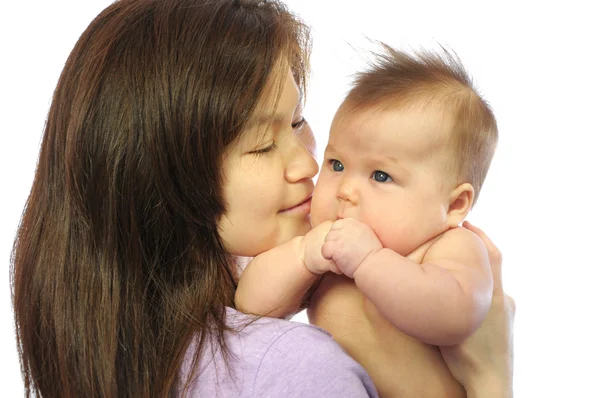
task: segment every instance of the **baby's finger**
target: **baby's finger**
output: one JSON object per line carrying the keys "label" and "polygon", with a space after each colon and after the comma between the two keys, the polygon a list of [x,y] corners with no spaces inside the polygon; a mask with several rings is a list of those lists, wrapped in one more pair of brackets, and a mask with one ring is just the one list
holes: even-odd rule
{"label": "baby's finger", "polygon": [[333,226],[332,228],[325,236],[324,242],[327,242],[332,241],[338,239],[341,233],[341,231],[333,229]]}
{"label": "baby's finger", "polygon": [[352,218],[343,218],[337,220],[333,222],[331,229],[332,230],[339,230],[347,227],[352,225],[358,221]]}
{"label": "baby's finger", "polygon": [[342,272],[334,261],[331,261],[330,264],[330,271],[336,274],[340,275],[344,274]]}
{"label": "baby's finger", "polygon": [[333,249],[334,245],[332,241],[327,241],[327,238],[325,242],[321,247],[321,254],[325,259],[332,260],[333,253]]}

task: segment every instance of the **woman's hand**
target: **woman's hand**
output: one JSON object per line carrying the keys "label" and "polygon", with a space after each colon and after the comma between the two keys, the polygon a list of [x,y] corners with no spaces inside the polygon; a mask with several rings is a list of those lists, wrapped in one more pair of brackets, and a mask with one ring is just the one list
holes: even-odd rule
{"label": "woman's hand", "polygon": [[491,308],[482,325],[464,343],[454,346],[440,347],[441,352],[452,374],[465,388],[468,398],[485,397],[494,398],[498,397],[507,398],[512,397],[513,363],[513,327],[515,312],[515,305],[514,300],[503,292],[501,267],[502,257],[499,250],[482,230],[465,221],[463,226],[478,235],[486,245],[490,260],[494,281],[494,287]]}

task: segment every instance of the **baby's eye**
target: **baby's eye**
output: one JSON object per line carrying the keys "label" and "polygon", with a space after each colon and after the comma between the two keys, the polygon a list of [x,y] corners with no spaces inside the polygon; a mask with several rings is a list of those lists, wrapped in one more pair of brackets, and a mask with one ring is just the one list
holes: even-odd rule
{"label": "baby's eye", "polygon": [[386,173],[382,171],[378,170],[373,173],[372,177],[375,181],[380,182],[387,182],[392,181],[392,178]]}
{"label": "baby's eye", "polygon": [[344,170],[344,166],[343,165],[340,161],[335,159],[330,159],[332,160],[329,160],[332,170],[336,172],[340,172]]}

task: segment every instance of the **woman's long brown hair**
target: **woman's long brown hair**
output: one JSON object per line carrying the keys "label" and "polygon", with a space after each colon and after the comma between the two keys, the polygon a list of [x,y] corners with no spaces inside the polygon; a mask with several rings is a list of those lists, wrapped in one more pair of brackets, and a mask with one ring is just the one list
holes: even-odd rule
{"label": "woman's long brown hair", "polygon": [[222,247],[216,225],[225,208],[221,191],[221,165],[226,149],[238,138],[267,84],[267,80],[283,58],[288,60],[302,90],[305,81],[309,43],[308,28],[277,1],[249,0],[121,0],[106,8],[83,33],[68,59],[56,87],[45,128],[35,178],[13,248],[11,278],[18,347],[27,396],[62,397],[154,397],[174,395],[188,380],[178,380],[181,364],[192,337],[199,338],[195,359],[213,337],[224,351],[225,307],[232,305],[236,281],[231,258]]}

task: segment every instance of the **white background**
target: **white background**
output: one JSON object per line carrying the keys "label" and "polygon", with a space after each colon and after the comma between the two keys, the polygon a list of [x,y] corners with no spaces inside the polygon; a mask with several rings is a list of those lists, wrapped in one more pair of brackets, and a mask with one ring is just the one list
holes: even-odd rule
{"label": "white background", "polygon": [[[598,208],[600,158],[598,154],[600,102],[599,22],[596,1],[474,1],[334,1],[288,0],[288,5],[314,27],[313,75],[306,111],[322,150],[326,141],[329,123],[347,88],[350,74],[364,66],[359,50],[369,45],[365,37],[384,41],[395,46],[434,46],[437,41],[457,51],[497,115],[500,131],[499,147],[479,201],[469,219],[485,230],[503,251],[505,286],[517,301],[515,385],[516,397],[600,397],[600,344],[598,270],[600,263],[598,249],[600,218]],[[2,378],[2,396],[22,396],[22,387],[14,340],[8,276],[9,255],[14,235],[33,177],[39,144],[53,89],[69,52],[86,26],[111,1],[101,0],[14,1],[0,7],[0,203],[0,362]]]}

